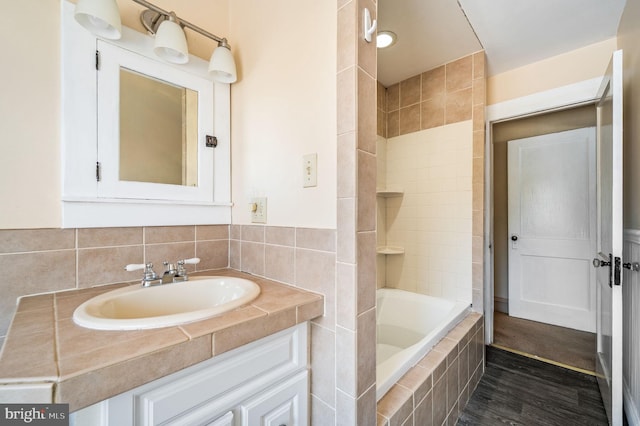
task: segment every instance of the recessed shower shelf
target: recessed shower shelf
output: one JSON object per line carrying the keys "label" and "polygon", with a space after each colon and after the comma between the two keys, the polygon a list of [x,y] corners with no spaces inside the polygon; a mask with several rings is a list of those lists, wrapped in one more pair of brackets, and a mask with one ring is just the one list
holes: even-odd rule
{"label": "recessed shower shelf", "polygon": [[396,188],[381,188],[376,191],[377,195],[385,198],[390,197],[398,197],[402,196],[404,192],[402,189]]}
{"label": "recessed shower shelf", "polygon": [[381,246],[377,247],[377,254],[391,255],[395,255],[404,254],[405,251],[404,248],[395,246]]}

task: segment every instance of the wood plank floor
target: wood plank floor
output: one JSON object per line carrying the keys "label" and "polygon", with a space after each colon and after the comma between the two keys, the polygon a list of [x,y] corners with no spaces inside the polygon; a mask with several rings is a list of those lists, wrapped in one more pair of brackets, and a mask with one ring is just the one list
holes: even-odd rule
{"label": "wood plank floor", "polygon": [[494,312],[494,341],[496,345],[544,358],[563,364],[588,371],[595,371],[596,336],[595,334],[512,317],[500,312]]}
{"label": "wood plank floor", "polygon": [[492,347],[487,347],[485,373],[457,422],[459,426],[504,425],[528,425],[561,426],[608,425],[607,418],[600,396],[595,377],[518,355]]}

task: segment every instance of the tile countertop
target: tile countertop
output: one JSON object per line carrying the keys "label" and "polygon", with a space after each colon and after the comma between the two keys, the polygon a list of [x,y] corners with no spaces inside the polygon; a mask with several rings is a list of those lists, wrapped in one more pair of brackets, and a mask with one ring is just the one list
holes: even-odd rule
{"label": "tile countertop", "polygon": [[97,331],[78,326],[71,320],[75,308],[85,301],[101,293],[114,289],[114,285],[25,297],[21,298],[0,355],[0,402],[69,403],[72,412],[200,362],[268,335],[322,315],[324,311],[324,299],[321,295],[232,270],[227,269],[192,274],[232,276],[250,279],[261,287],[261,294],[251,303],[221,315],[204,320],[178,326],[136,331]]}

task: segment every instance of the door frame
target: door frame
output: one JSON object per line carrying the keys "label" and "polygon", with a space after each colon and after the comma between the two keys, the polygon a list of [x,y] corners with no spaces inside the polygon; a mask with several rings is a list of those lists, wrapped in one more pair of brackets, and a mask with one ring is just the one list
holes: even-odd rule
{"label": "door frame", "polygon": [[493,328],[494,318],[494,252],[492,248],[494,243],[493,172],[493,136],[492,132],[493,124],[540,114],[567,109],[596,102],[602,78],[598,77],[592,79],[514,99],[487,106],[485,112],[485,150],[484,203],[486,208],[484,218],[484,274],[483,278],[484,288],[485,343],[488,345],[493,343],[494,332]]}

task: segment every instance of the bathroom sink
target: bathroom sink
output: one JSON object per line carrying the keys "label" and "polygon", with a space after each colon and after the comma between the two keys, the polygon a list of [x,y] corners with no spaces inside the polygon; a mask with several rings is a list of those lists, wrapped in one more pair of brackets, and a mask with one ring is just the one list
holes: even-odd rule
{"label": "bathroom sink", "polygon": [[148,329],[179,325],[204,319],[232,310],[255,299],[260,294],[260,288],[256,283],[242,278],[218,276],[201,276],[199,277],[190,277],[189,281],[149,287],[131,286],[101,294],[85,302],[74,311],[73,319],[76,324],[88,328],[102,330],[129,330]]}

